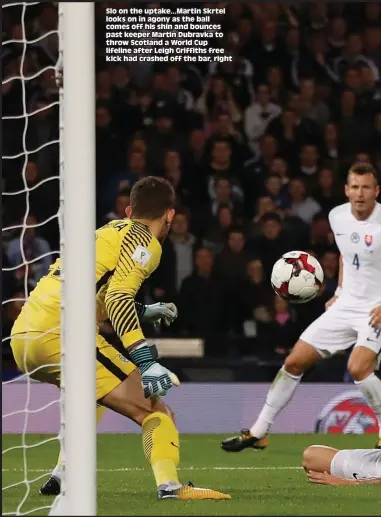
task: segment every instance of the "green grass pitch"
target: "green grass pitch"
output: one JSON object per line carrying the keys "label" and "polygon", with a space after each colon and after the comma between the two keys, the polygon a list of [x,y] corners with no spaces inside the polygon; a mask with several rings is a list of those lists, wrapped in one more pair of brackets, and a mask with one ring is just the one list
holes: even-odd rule
{"label": "green grass pitch", "polygon": [[[246,450],[237,454],[228,454],[220,449],[221,435],[183,435],[181,442],[181,464],[179,468],[180,480],[186,483],[190,480],[197,486],[213,488],[230,493],[233,498],[229,501],[157,501],[153,474],[143,455],[140,435],[118,435],[98,435],[98,515],[193,515],[197,516],[251,515],[381,515],[381,489],[377,486],[331,487],[309,484],[300,465],[303,448],[311,444],[323,444],[341,448],[371,448],[375,441],[375,436],[333,435],[272,435],[269,447],[265,451]],[[23,449],[14,449],[3,454],[2,475],[3,495],[2,500],[3,514],[15,514],[16,510],[26,493],[27,485],[22,484],[4,491],[5,486],[24,481]],[[28,479],[32,480],[46,475],[55,463],[58,451],[58,442],[52,441],[41,446],[27,449]],[[28,497],[20,510],[20,514],[51,504],[52,499],[38,495],[38,490],[45,477],[32,483]],[[3,440],[3,450],[21,444],[21,437],[17,435],[4,435]],[[49,437],[37,435],[27,435],[26,442],[29,446]],[[48,509],[34,511],[31,515],[48,515]]]}

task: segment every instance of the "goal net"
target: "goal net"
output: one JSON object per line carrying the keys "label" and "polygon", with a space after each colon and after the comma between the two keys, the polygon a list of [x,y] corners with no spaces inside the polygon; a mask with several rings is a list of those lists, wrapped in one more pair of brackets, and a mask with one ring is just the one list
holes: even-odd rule
{"label": "goal net", "polygon": [[[2,66],[3,126],[3,219],[2,277],[3,287],[2,316],[3,400],[2,501],[3,515],[49,514],[66,515],[96,515],[95,340],[95,232],[94,49],[93,3],[6,2],[2,6],[3,28]],[[20,375],[13,361],[10,335],[12,326],[29,294],[59,256],[61,260],[60,280],[56,283],[61,293],[61,323],[56,332],[61,342],[60,389],[32,378],[51,364],[37,365],[34,369],[27,357],[28,341],[24,348],[24,373]],[[62,454],[61,495],[55,499],[43,498],[38,494],[40,486],[50,474],[57,460],[59,449]],[[28,305],[24,309],[28,323]]]}

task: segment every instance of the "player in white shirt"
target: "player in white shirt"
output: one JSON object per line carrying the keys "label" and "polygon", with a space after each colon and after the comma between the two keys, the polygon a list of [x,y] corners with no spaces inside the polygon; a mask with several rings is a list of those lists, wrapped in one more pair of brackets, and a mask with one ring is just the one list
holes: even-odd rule
{"label": "player in white shirt", "polygon": [[381,450],[371,449],[363,449],[341,450],[321,445],[313,445],[304,450],[302,464],[310,481],[315,483],[331,485],[381,484]]}
{"label": "player in white shirt", "polygon": [[374,373],[380,364],[381,356],[381,326],[377,325],[371,312],[380,310],[381,300],[381,206],[376,200],[380,191],[376,173],[371,165],[358,163],[349,170],[345,191],[349,202],[333,209],[328,216],[341,255],[338,288],[334,296],[326,305],[327,310],[308,327],[302,334],[277,375],[268,393],[265,404],[251,429],[243,429],[239,435],[228,438],[221,443],[221,447],[227,452],[237,452],[247,447],[262,449],[268,445],[268,433],[277,415],[290,401],[305,371],[322,358],[326,358],[355,344],[348,361],[348,369],[356,385],[374,411],[378,420],[380,433],[378,445],[381,449],[381,381]]}

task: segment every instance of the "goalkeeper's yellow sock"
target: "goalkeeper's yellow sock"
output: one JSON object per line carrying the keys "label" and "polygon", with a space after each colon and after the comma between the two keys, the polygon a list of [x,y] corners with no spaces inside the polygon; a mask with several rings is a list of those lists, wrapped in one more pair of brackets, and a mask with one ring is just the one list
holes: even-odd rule
{"label": "goalkeeper's yellow sock", "polygon": [[177,466],[179,463],[179,434],[172,419],[166,414],[159,412],[155,412],[144,419],[142,426],[143,433],[142,437],[144,454],[152,467],[157,486],[171,484],[180,484],[177,472]]}
{"label": "goalkeeper's yellow sock", "polygon": [[[56,467],[53,470],[52,475],[60,479],[61,479],[62,471],[62,452],[60,449],[60,451]],[[102,418],[107,407],[103,406],[97,405],[96,410],[96,423],[98,424]]]}

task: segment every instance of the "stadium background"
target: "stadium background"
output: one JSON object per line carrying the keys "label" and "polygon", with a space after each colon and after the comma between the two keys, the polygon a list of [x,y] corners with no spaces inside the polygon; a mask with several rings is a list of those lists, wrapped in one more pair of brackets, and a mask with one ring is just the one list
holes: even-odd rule
{"label": "stadium background", "polygon": [[[381,3],[314,2],[297,4],[255,3],[226,4],[227,14],[218,21],[223,24],[225,37],[210,44],[221,43],[234,58],[232,63],[170,66],[135,63],[128,65],[105,65],[104,25],[105,9],[119,4],[96,4],[96,136],[97,226],[123,215],[133,183],[148,173],[166,177],[174,184],[178,197],[178,211],[169,237],[164,244],[162,263],[138,295],[143,302],[172,301],[178,303],[179,317],[175,325],[160,332],[160,338],[173,339],[178,351],[188,349],[188,357],[167,357],[162,361],[180,374],[183,381],[270,382],[300,332],[323,311],[325,302],[332,296],[337,286],[338,252],[326,217],[331,208],[342,201],[346,168],[355,161],[370,161],[381,173]],[[58,220],[58,145],[51,145],[28,155],[25,176],[29,189],[29,227],[22,244],[27,260],[52,252],[28,268],[28,289],[32,289],[59,253]],[[272,265],[285,250],[303,249],[317,256],[325,270],[325,283],[319,296],[306,306],[291,307],[274,296],[268,280]],[[28,151],[58,137],[58,108],[42,109],[59,97],[52,67],[25,84],[27,112],[42,110],[29,118],[26,139]],[[20,230],[2,233],[2,268],[20,266],[13,272],[3,272],[3,299],[24,298],[25,269],[20,254]],[[58,45],[56,34],[27,46],[23,73],[27,77],[56,64]],[[26,35],[29,40],[57,28],[57,10],[53,4],[43,3],[26,9]],[[346,354],[341,354],[307,373],[304,382],[352,382],[346,371]],[[7,337],[23,302],[3,303],[3,379],[16,374]],[[23,118],[3,121],[3,155],[22,153]],[[20,225],[26,209],[26,193],[3,197],[3,226]],[[3,115],[22,115],[22,83],[17,78],[2,87]],[[23,159],[3,161],[3,192],[14,192],[23,189]],[[6,45],[2,51],[3,80],[19,74],[23,44]],[[4,10],[3,39],[21,39],[21,10],[18,6]],[[110,340],[117,339],[107,323],[102,330]],[[200,358],[191,344],[204,344]],[[148,337],[156,338],[153,328],[145,328]],[[32,227],[52,217],[48,223]]]}

